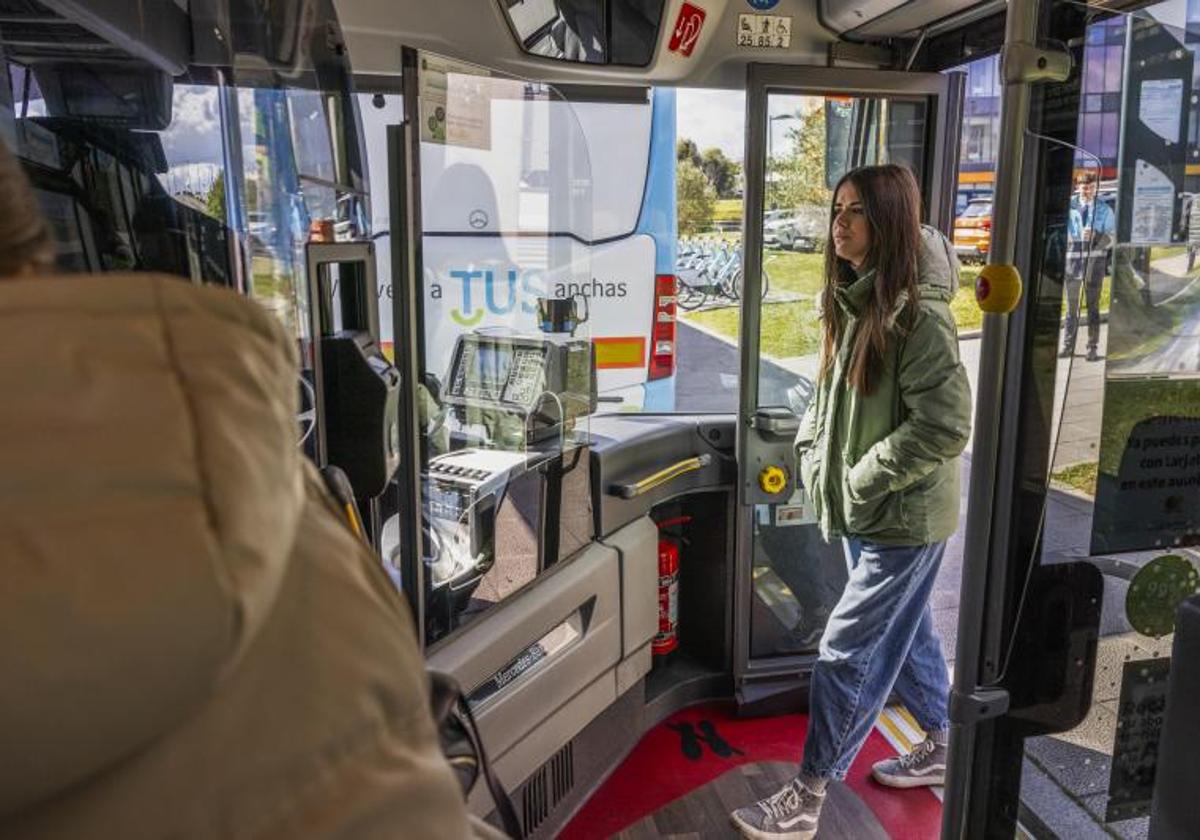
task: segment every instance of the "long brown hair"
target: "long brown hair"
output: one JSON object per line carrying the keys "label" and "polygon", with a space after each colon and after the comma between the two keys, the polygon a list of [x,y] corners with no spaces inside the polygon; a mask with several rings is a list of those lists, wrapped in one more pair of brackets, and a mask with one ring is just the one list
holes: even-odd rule
{"label": "long brown hair", "polygon": [[43,273],[54,269],[55,249],[46,223],[21,165],[0,140],[0,278],[12,277],[26,272]]}
{"label": "long brown hair", "polygon": [[[835,202],[839,190],[847,182],[854,186],[864,209],[870,240],[864,267],[876,272],[872,294],[860,314],[849,362],[848,382],[862,394],[872,393],[891,337],[909,323],[918,305],[918,261],[921,233],[920,223],[921,201],[919,189],[912,173],[905,167],[889,164],[857,168],[840,178],[833,194]],[[830,211],[831,234],[827,239],[825,249],[825,283],[822,295],[823,336],[820,369],[822,379],[830,373],[847,321],[835,298],[836,289],[855,275],[849,263],[836,255],[832,233],[834,216],[832,203]],[[897,323],[896,309],[903,297],[904,301],[901,323]]]}

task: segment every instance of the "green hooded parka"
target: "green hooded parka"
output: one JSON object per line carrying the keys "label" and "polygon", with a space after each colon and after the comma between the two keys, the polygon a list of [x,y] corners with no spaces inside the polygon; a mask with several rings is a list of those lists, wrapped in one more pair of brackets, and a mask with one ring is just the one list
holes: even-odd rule
{"label": "green hooded parka", "polygon": [[[873,392],[865,396],[847,382],[849,359],[861,312],[872,294],[877,275],[872,269],[834,294],[847,319],[831,372],[822,378],[803,417],[795,443],[800,476],[811,498],[825,539],[848,535],[883,545],[922,545],[946,540],[957,528],[960,498],[958,457],[969,439],[972,401],[967,376],[959,357],[957,330],[949,305],[958,287],[958,262],[942,233],[923,225],[919,265],[919,308],[909,329],[896,331]],[[896,312],[907,302],[902,296]]]}

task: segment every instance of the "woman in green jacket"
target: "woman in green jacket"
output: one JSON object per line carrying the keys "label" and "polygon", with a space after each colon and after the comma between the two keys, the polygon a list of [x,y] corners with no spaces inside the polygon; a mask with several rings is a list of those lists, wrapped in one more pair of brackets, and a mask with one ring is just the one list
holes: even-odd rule
{"label": "woman in green jacket", "polygon": [[928,603],[947,540],[957,527],[959,509],[959,456],[970,436],[971,398],[949,303],[958,287],[957,261],[944,235],[920,224],[920,195],[914,176],[904,167],[889,165],[859,168],[844,176],[835,189],[822,300],[823,342],[817,391],[803,418],[796,443],[801,478],[812,499],[825,539],[844,539],[850,577],[825,629],[811,682],[809,726],[799,775],[774,795],[734,812],[732,819],[746,837],[807,839],[814,836],[828,781],[843,779],[892,691],[896,692],[928,735],[910,754],[875,764],[876,781],[901,788],[940,784],[944,781],[948,711],[948,675]]}

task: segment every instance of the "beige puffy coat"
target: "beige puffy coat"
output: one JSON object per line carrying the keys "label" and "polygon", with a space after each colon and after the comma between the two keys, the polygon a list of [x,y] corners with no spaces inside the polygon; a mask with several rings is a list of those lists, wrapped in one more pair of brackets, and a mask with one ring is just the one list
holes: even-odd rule
{"label": "beige puffy coat", "polygon": [[234,294],[147,275],[0,281],[0,838],[398,837],[452,838],[470,835],[459,789],[438,748],[427,704],[427,686],[408,611],[366,549],[354,538],[296,445],[297,373],[292,345],[270,314]]}

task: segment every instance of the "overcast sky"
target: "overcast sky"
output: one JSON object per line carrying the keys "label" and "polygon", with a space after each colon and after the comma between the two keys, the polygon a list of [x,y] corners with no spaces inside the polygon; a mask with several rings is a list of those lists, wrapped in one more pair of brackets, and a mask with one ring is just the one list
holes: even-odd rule
{"label": "overcast sky", "polygon": [[[701,151],[713,147],[719,148],[728,158],[741,162],[744,155],[745,111],[745,97],[742,91],[711,90],[679,88],[677,92],[677,137],[693,140]],[[809,110],[818,100],[809,97],[771,95],[767,108],[772,118],[772,150],[775,155],[786,151],[788,129],[796,126],[785,116]]]}
{"label": "overcast sky", "polygon": [[178,84],[174,87],[173,117],[171,125],[161,135],[167,159],[171,165],[191,163],[222,164],[222,146],[219,128],[219,115],[215,87]]}

